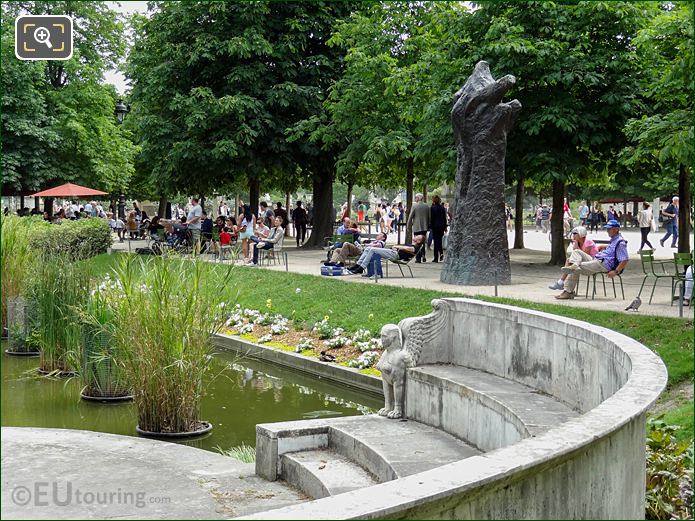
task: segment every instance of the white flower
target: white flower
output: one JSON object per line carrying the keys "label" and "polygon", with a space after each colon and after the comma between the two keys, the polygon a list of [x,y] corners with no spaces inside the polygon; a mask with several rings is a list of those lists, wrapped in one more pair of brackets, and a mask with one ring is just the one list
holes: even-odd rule
{"label": "white flower", "polygon": [[258,339],[258,343],[265,343],[271,340],[272,339],[272,335],[264,335]]}
{"label": "white flower", "polygon": [[301,287],[300,289],[299,287],[295,289],[295,293],[299,294],[300,292],[301,294]]}
{"label": "white flower", "polygon": [[367,368],[372,367],[377,360],[379,354],[375,351],[368,351],[361,354],[356,360],[352,360],[348,362],[348,367],[354,367],[359,369],[363,369]]}
{"label": "white flower", "polygon": [[254,328],[254,324],[253,323],[249,323],[242,326],[238,330],[240,334],[243,334],[253,332]]}

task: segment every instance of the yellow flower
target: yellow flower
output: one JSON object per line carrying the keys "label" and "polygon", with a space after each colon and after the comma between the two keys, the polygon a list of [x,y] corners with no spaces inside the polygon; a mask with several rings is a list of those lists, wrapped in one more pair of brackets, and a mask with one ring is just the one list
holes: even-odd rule
{"label": "yellow flower", "polygon": [[324,321],[328,321],[329,320],[329,316],[327,315],[325,316],[324,317]]}
{"label": "yellow flower", "polygon": [[368,316],[369,320],[372,320],[374,318],[374,314],[372,313],[371,312]]}
{"label": "yellow flower", "polygon": [[266,307],[270,309],[272,308],[272,298],[271,300],[270,298],[266,300]]}

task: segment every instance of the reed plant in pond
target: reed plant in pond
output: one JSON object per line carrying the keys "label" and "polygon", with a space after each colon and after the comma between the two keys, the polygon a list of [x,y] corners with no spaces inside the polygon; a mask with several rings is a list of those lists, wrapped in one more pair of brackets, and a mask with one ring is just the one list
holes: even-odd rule
{"label": "reed plant in pond", "polygon": [[89,271],[85,265],[73,262],[63,256],[44,256],[36,267],[29,296],[30,305],[37,321],[38,341],[41,349],[40,368],[42,372],[54,374],[73,372],[78,365],[81,330],[77,311],[84,301],[89,291]]}
{"label": "reed plant in pond", "polygon": [[211,271],[211,265],[200,260],[184,262],[166,257],[148,261],[128,255],[115,270],[116,281],[122,293],[115,309],[115,336],[124,356],[122,364],[132,390],[137,411],[139,429],[159,433],[179,433],[199,431],[201,427],[200,406],[204,390],[204,376],[210,366],[212,346],[211,335],[220,331],[226,319],[225,304],[232,267],[223,273]]}
{"label": "reed plant in pond", "polygon": [[80,311],[80,320],[82,327],[82,355],[80,375],[84,386],[82,392],[83,397],[92,398],[122,398],[130,395],[129,387],[123,372],[117,362],[124,357],[115,341],[114,326],[114,311],[113,300],[119,298],[119,287],[108,276],[104,279],[96,282],[86,298],[84,306]]}
{"label": "reed plant in pond", "polygon": [[8,302],[12,299],[23,296],[34,265],[34,252],[30,249],[29,234],[30,227],[35,223],[34,219],[11,216],[0,216],[0,233],[1,307],[2,322],[3,332],[8,326],[7,320]]}

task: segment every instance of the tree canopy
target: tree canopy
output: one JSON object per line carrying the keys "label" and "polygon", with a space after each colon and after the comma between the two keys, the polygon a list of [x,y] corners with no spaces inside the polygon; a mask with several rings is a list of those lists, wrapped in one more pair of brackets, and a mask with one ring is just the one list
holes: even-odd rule
{"label": "tree canopy", "polygon": [[[101,2],[15,2],[2,4],[2,69],[0,73],[3,88],[2,111],[2,162],[4,182],[16,190],[35,190],[66,181],[73,181],[94,186],[108,191],[121,189],[126,186],[133,171],[132,160],[135,147],[127,132],[119,127],[113,113],[116,96],[113,87],[101,84],[103,73],[121,59],[124,49],[123,35],[124,27],[118,15]],[[25,11],[34,14],[68,14],[73,18],[75,41],[73,57],[67,61],[26,62],[14,58],[14,18]]]}

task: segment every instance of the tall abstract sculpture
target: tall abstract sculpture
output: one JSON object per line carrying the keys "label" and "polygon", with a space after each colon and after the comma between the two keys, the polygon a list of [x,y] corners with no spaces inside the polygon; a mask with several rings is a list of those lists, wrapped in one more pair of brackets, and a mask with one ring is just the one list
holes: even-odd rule
{"label": "tall abstract sculpture", "polygon": [[515,84],[515,78],[509,74],[495,81],[491,75],[487,61],[480,61],[462,88],[455,94],[452,121],[457,148],[457,166],[454,215],[451,225],[447,253],[440,280],[449,284],[478,285],[511,284],[511,274],[504,212],[505,162],[507,134],[512,127],[521,108],[521,104],[517,99],[507,103],[502,102],[503,95]]}

